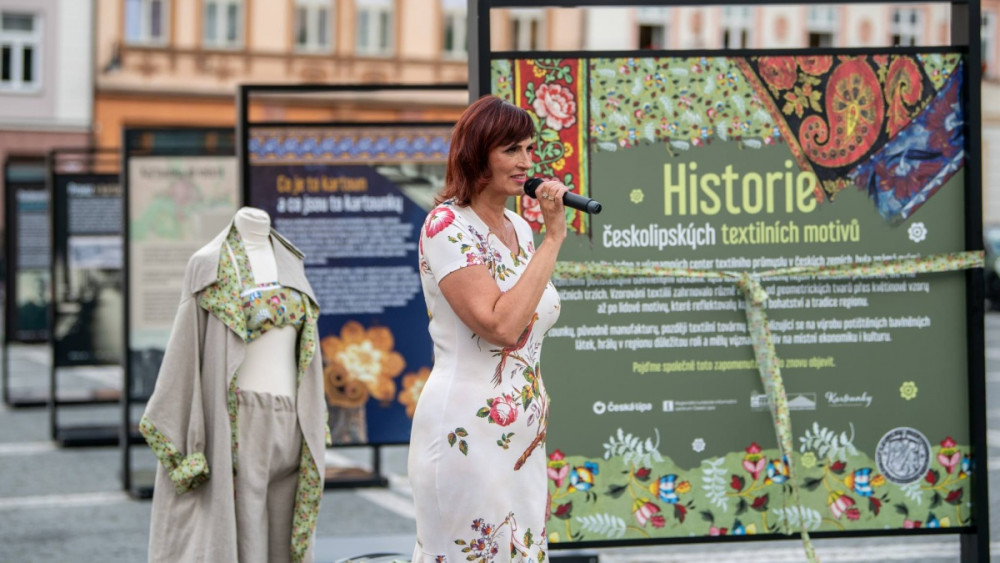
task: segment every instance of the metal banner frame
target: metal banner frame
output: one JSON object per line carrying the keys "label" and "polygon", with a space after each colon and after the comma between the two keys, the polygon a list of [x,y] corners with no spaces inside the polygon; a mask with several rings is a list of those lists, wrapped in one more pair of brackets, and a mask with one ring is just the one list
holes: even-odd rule
{"label": "metal banner frame", "polygon": [[[57,373],[58,342],[56,337],[57,323],[60,319],[56,281],[59,275],[57,259],[57,233],[68,229],[68,224],[58,225],[60,218],[68,218],[68,209],[60,209],[60,205],[68,200],[57,196],[56,178],[61,174],[83,174],[94,177],[114,178],[114,182],[120,182],[118,167],[120,162],[119,149],[81,148],[57,148],[49,152],[47,162],[51,220],[51,248],[50,320],[49,342],[51,355],[48,404],[49,412],[50,437],[62,447],[117,445],[119,437],[118,425],[88,424],[65,426],[59,424],[59,410],[64,407],[119,404],[121,394],[119,389],[95,390],[89,394],[72,396],[59,392],[59,383]],[[63,280],[68,279],[69,267],[63,254]],[[113,363],[92,364],[106,366],[120,366],[120,358]],[[73,171],[63,171],[64,167]],[[82,365],[74,367],[91,367]]]}
{"label": "metal banner frame", "polygon": [[[19,269],[17,228],[19,224],[18,216],[17,191],[28,185],[33,186],[32,191],[47,195],[45,188],[45,156],[9,155],[4,164],[4,192],[5,204],[4,239],[6,275],[5,292],[5,317],[3,335],[3,356],[0,377],[2,381],[4,403],[13,408],[43,407],[47,405],[46,388],[40,385],[37,394],[11,397],[10,378],[11,345],[36,346],[47,342],[48,326],[45,335],[28,340],[19,339],[16,332],[18,310],[17,305],[18,288],[17,273]],[[18,190],[13,189],[10,182],[12,171],[18,169],[30,170],[37,167],[37,175],[30,178],[20,180]],[[48,323],[49,314],[47,310],[43,316]],[[46,212],[50,212],[48,201]],[[46,308],[52,307],[50,302]]]}
{"label": "metal banner frame", "polygon": [[[945,534],[959,534],[962,562],[989,561],[989,509],[987,464],[985,359],[984,334],[983,278],[981,270],[977,268],[965,271],[967,355],[968,418],[972,462],[977,470],[972,476],[971,525],[934,529],[923,528],[908,530],[898,529],[811,533],[812,537],[829,538]],[[963,102],[966,162],[973,165],[964,167],[965,189],[965,213],[964,236],[966,251],[983,250],[982,226],[981,161],[981,122],[980,93],[982,56],[980,50],[980,2],[976,0],[938,0],[929,4],[948,4],[951,8],[951,48],[958,48],[965,62],[967,77],[959,94]],[[696,51],[581,51],[491,52],[490,11],[502,8],[554,8],[621,7],[618,3],[598,0],[551,1],[540,3],[523,0],[470,0],[468,12],[470,101],[491,92],[491,62],[496,59],[551,59],[555,58],[683,56]],[[752,535],[713,537],[706,536],[644,540],[571,541],[551,543],[550,549],[563,549],[679,543],[787,539],[797,537],[771,533]],[[738,51],[700,49],[696,53],[714,56],[867,54],[873,49],[797,49]],[[764,4],[809,4],[800,0],[775,0],[767,3],[737,0],[725,1],[710,0],[697,5],[752,6]],[[689,1],[663,1],[635,0],[626,4],[635,7],[680,7],[694,5]],[[905,4],[896,0],[873,2],[865,0],[842,0],[834,4]],[[912,52],[917,48],[895,49],[893,53]],[[884,54],[888,50],[879,48],[875,54]]]}
{"label": "metal banner frame", "polygon": [[[439,127],[451,127],[453,123],[430,121],[387,122],[381,121],[321,122],[251,121],[250,110],[255,95],[269,94],[274,95],[349,95],[405,92],[409,91],[428,92],[466,91],[466,84],[443,84],[411,85],[405,84],[311,85],[255,84],[257,85],[241,85],[238,97],[237,149],[239,158],[240,182],[244,205],[257,206],[257,199],[251,191],[251,159],[249,155],[249,147],[252,131],[259,127],[281,128],[318,129],[324,127],[362,129],[372,128]],[[358,487],[385,487],[389,484],[387,476],[382,474],[382,446],[406,445],[408,441],[371,443],[359,442],[332,446],[348,448],[362,447],[370,449],[370,469],[360,467],[328,468],[325,484],[326,489]],[[317,160],[315,164],[340,164],[335,160],[328,162]]]}
{"label": "metal banner frame", "polygon": [[152,473],[139,476],[134,473],[131,446],[138,445],[148,448],[144,439],[138,431],[138,422],[132,415],[132,408],[145,404],[145,399],[132,398],[134,393],[130,362],[131,332],[129,295],[130,240],[128,235],[130,226],[129,208],[129,162],[132,157],[190,157],[235,156],[234,129],[221,127],[200,128],[186,127],[127,127],[122,130],[121,179],[124,231],[123,270],[123,292],[125,296],[123,311],[124,340],[122,361],[124,378],[120,404],[122,420],[118,442],[122,457],[121,476],[123,488],[133,498],[152,498],[154,478]]}

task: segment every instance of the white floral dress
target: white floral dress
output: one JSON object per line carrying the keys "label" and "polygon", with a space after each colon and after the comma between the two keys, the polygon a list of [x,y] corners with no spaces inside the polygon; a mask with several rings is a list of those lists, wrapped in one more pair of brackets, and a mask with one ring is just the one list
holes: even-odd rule
{"label": "white floral dress", "polygon": [[454,270],[471,265],[485,265],[501,290],[506,291],[516,284],[534,252],[531,229],[524,220],[509,210],[505,212],[515,227],[519,248],[509,250],[471,209],[446,201],[430,211],[420,236],[420,267],[423,290],[430,317],[429,328],[434,345],[434,366],[416,405],[409,451],[409,474],[416,506],[417,544],[412,561],[545,561],[547,548],[545,525],[547,494],[545,438],[549,404],[539,365],[543,336],[558,318],[560,306],[557,290],[548,283],[533,318],[515,345],[504,349],[477,336],[459,319],[440,292],[438,282]]}

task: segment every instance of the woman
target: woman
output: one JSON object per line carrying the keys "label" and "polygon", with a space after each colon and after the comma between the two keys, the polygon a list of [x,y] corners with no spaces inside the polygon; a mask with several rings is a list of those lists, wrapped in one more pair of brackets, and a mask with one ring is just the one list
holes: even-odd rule
{"label": "woman", "polygon": [[549,280],[567,231],[562,197],[568,188],[557,181],[544,181],[536,191],[546,228],[544,240],[536,252],[529,224],[506,207],[510,198],[521,196],[532,165],[534,122],[526,112],[493,96],[484,96],[466,109],[453,130],[444,189],[423,226],[420,239],[421,280],[430,318],[429,330],[435,347],[435,364],[415,409],[409,453],[409,471],[417,513],[417,544],[412,561],[518,560],[540,561],[548,548],[544,530],[547,508],[545,436],[549,404],[539,366],[543,335],[557,320],[560,305],[557,292]]}

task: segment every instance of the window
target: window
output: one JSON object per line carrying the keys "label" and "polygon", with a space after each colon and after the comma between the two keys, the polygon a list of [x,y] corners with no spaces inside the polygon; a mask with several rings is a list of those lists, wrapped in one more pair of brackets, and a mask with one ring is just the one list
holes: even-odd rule
{"label": "window", "polygon": [[921,19],[919,9],[911,8],[893,8],[892,13],[890,26],[890,30],[893,45],[908,46],[913,46],[918,44],[921,36]]}
{"label": "window", "polygon": [[204,0],[203,31],[203,46],[217,48],[240,48],[243,43],[243,0]]}
{"label": "window", "polygon": [[42,42],[40,17],[36,14],[4,11],[0,13],[0,91],[38,91],[41,86],[41,50]]}
{"label": "window", "polygon": [[517,51],[536,50],[541,50],[540,40],[541,24],[543,11],[539,9],[511,9],[510,13],[512,29],[512,48]]}
{"label": "window", "polygon": [[330,0],[296,0],[295,6],[294,39],[296,51],[329,52],[332,42],[330,31],[333,28],[331,24],[331,16],[333,9]]}
{"label": "window", "polygon": [[741,49],[750,47],[750,32],[752,28],[751,7],[741,7],[727,6],[723,8],[722,22],[723,42],[723,48],[730,49]]}
{"label": "window", "polygon": [[808,47],[833,47],[835,44],[835,34],[837,27],[837,12],[835,6],[824,5],[808,6],[806,27],[808,31]]}
{"label": "window", "polygon": [[393,39],[394,35],[393,18],[393,0],[357,0],[356,53],[364,55],[390,55],[393,51]]}
{"label": "window", "polygon": [[661,49],[666,48],[668,17],[668,8],[637,8],[637,19],[639,27],[639,49]]}
{"label": "window", "polygon": [[994,12],[984,10],[981,14],[981,47],[982,51],[981,56],[984,69],[984,75],[993,78],[997,77],[998,73],[995,54],[996,48],[996,16]]}
{"label": "window", "polygon": [[467,58],[467,23],[466,0],[442,0],[444,22],[443,20],[443,53],[446,57],[455,58]]}
{"label": "window", "polygon": [[162,45],[168,41],[169,0],[125,0],[125,41],[132,44],[141,44]]}

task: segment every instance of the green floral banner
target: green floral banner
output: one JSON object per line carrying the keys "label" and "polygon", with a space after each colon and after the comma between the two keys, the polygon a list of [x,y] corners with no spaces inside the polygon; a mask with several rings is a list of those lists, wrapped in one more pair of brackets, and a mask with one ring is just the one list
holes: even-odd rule
{"label": "green floral banner", "polygon": [[[542,363],[552,407],[547,432],[551,501],[547,532],[552,542],[627,543],[674,537],[802,533],[808,559],[815,560],[808,533],[967,527],[972,513],[966,296],[965,270],[982,266],[982,254],[966,251],[965,224],[969,218],[966,125],[963,97],[967,71],[963,53],[886,49],[869,53],[664,56],[494,59],[491,70],[494,93],[532,112],[539,130],[538,174],[555,174],[605,206],[599,216],[569,216],[573,232],[563,245],[553,282],[562,298],[559,321],[546,335]],[[514,207],[530,221],[539,222],[527,200]]]}

